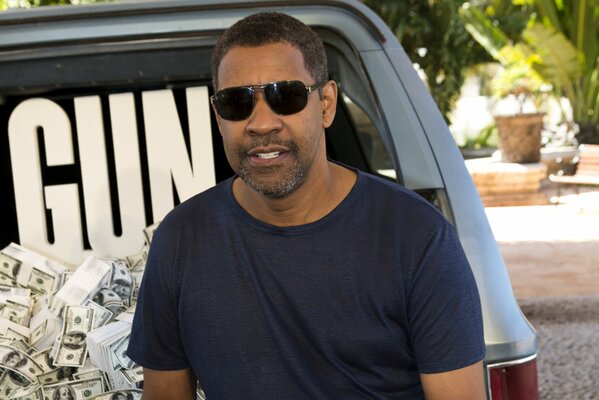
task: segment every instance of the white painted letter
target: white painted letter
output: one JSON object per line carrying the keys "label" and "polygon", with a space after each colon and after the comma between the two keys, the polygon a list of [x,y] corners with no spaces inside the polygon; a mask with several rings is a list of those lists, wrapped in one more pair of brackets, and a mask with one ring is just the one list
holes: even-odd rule
{"label": "white painted letter", "polygon": [[107,156],[100,98],[96,96],[75,98],[75,109],[81,164],[83,189],[89,240],[94,254],[101,256],[123,257],[138,252],[143,244],[143,229],[146,225],[145,218],[134,100],[133,94],[128,93],[109,96],[110,112],[117,179],[117,186],[122,229],[122,235],[115,236],[110,196]]}
{"label": "white painted letter", "polygon": [[180,200],[183,201],[215,184],[215,178],[210,117],[210,107],[208,99],[208,91],[206,87],[187,88],[186,92],[191,151],[191,163],[187,150],[172,91],[168,90],[151,91],[143,93],[143,108],[147,145],[153,216],[154,221],[159,221],[175,206],[172,191],[173,180]]}
{"label": "white painted letter", "polygon": [[[34,98],[24,101],[15,108],[9,120],[8,129],[17,216],[21,244],[40,252],[73,263],[80,262],[83,252],[83,242],[79,209],[79,202],[76,184],[50,186],[45,189],[46,201],[45,205],[37,136],[38,127],[43,129],[44,144],[48,166],[68,165],[74,163],[74,157],[70,123],[67,115],[59,105],[47,99]],[[47,228],[45,216],[45,208],[51,210],[54,230],[54,243],[50,243],[47,237]]]}

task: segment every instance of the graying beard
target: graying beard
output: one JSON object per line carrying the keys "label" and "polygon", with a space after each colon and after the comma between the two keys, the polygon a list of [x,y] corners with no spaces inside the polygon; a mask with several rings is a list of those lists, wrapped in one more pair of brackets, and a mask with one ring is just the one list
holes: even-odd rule
{"label": "graying beard", "polygon": [[296,163],[286,176],[279,182],[275,184],[272,188],[268,189],[258,182],[252,179],[246,168],[242,166],[238,173],[239,176],[251,189],[264,196],[271,199],[281,199],[286,197],[292,193],[304,183],[305,179],[305,174],[300,165]]}

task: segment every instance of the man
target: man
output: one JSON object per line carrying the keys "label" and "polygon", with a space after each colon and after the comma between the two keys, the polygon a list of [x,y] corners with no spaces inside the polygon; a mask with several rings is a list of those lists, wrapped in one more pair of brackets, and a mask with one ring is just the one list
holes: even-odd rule
{"label": "man", "polygon": [[74,400],[75,398],[75,394],[73,390],[70,386],[66,385],[61,385],[54,390],[53,395],[53,400]]}
{"label": "man", "polygon": [[0,367],[6,367],[14,369],[18,369],[27,363],[27,360],[19,351],[15,350],[11,351],[5,355]]}
{"label": "man", "polygon": [[193,399],[197,377],[209,400],[260,399],[485,399],[481,359],[485,356],[479,300],[473,277],[453,229],[433,207],[402,187],[327,160],[324,130],[333,122],[337,98],[337,83],[328,80],[325,51],[318,36],[299,21],[279,13],[259,13],[241,20],[222,35],[215,47],[212,60],[215,94],[212,99],[227,156],[236,176],[178,206],[165,219],[154,234],[127,354],[144,368],[144,399]]}

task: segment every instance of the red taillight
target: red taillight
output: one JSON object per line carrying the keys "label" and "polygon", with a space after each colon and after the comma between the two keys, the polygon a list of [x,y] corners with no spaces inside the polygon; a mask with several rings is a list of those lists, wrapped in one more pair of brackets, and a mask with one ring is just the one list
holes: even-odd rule
{"label": "red taillight", "polygon": [[491,395],[491,400],[539,400],[536,358],[533,359],[526,362],[504,363],[488,366],[489,374],[489,383]]}

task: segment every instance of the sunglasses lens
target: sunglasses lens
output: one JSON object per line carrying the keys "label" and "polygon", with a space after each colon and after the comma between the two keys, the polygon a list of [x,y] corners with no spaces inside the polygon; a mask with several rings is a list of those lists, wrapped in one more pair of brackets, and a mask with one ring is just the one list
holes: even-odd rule
{"label": "sunglasses lens", "polygon": [[285,81],[281,82],[277,82],[267,85],[264,89],[264,93],[268,103],[272,110],[277,113],[283,115],[290,115],[299,112],[305,108],[308,98],[308,94],[303,83],[299,81]]}
{"label": "sunglasses lens", "polygon": [[254,93],[252,88],[236,87],[222,90],[215,94],[213,103],[218,113],[222,118],[227,120],[238,121],[246,119],[251,115],[254,105]]}

